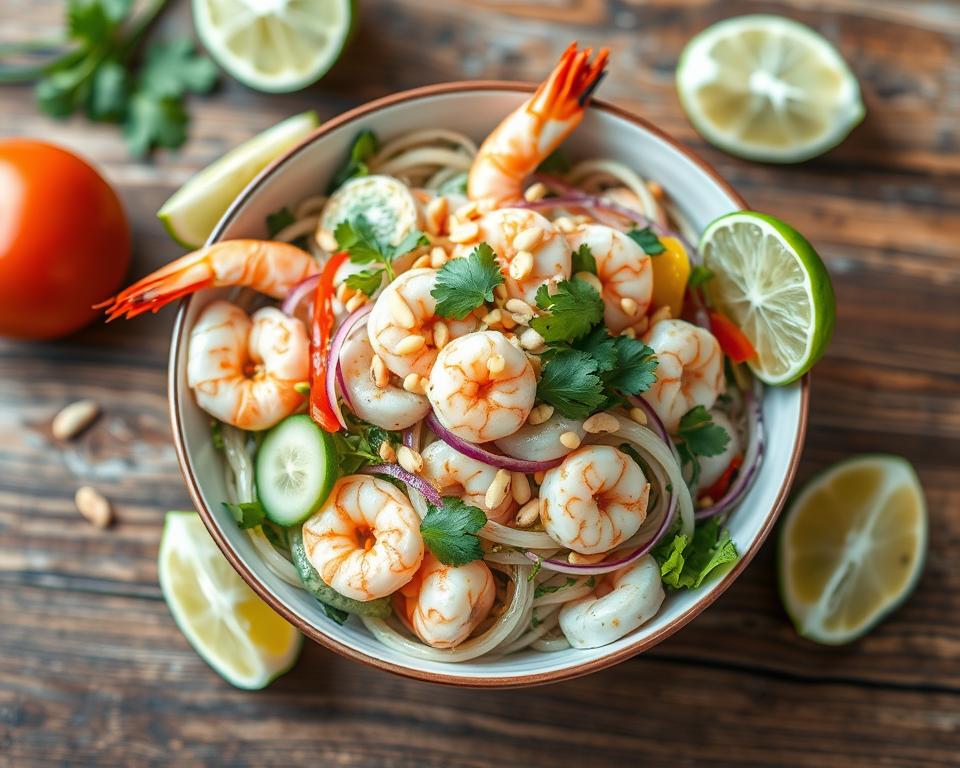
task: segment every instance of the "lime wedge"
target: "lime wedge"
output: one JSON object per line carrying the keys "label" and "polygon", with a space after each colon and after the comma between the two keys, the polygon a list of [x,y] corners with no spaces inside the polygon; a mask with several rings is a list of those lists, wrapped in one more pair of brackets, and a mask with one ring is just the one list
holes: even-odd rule
{"label": "lime wedge", "polygon": [[807,240],[789,225],[765,214],[743,211],[722,216],[710,224],[703,233],[699,247],[704,264],[715,276],[706,284],[709,296],[717,307],[740,327],[758,352],[748,363],[755,374],[769,385],[789,384],[808,371],[824,352],[830,340],[835,322],[835,301],[830,277],[821,259]]}
{"label": "lime wedge", "polygon": [[813,479],[792,503],[782,526],[779,551],[779,578],[784,607],[802,636],[824,644],[842,644],[861,636],[909,596],[922,571],[928,532],[925,500],[915,472],[906,459],[885,455],[867,455],[840,462]]}
{"label": "lime wedge", "polygon": [[180,629],[200,656],[232,685],[246,689],[260,689],[291,668],[297,659],[302,645],[302,636],[258,597],[229,564],[215,544],[195,512],[169,512],[166,517],[161,541],[158,565],[160,585],[167,603]]}
{"label": "lime wedge", "polygon": [[839,144],[866,114],[857,80],[837,50],[821,35],[799,22],[773,15],[749,15],[724,20],[699,33],[686,46],[678,64],[676,78],[679,97],[691,123],[712,144],[736,156],[762,161],[786,163],[802,161],[816,156]]}
{"label": "lime wedge", "polygon": [[157,215],[173,239],[186,248],[197,249],[203,244],[231,203],[255,176],[274,159],[308,135],[319,123],[316,113],[309,111],[291,117],[275,125],[230,151],[221,158],[191,177],[160,209]]}
{"label": "lime wedge", "polygon": [[352,0],[193,0],[194,21],[200,38],[214,59],[237,80],[254,89],[267,92],[287,92],[299,90],[315,82],[325,74],[338,59],[350,36],[354,13]]}

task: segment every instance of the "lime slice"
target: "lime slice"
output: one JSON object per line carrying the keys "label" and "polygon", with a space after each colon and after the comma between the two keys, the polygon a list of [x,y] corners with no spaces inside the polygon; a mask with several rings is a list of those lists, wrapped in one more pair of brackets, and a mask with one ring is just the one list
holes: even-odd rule
{"label": "lime slice", "polygon": [[275,125],[227,153],[221,158],[192,177],[160,208],[157,215],[173,239],[186,248],[197,249],[203,244],[231,203],[255,176],[274,159],[308,135],[319,123],[316,112],[309,111],[291,117]]}
{"label": "lime slice", "polygon": [[843,644],[862,635],[907,598],[921,575],[927,541],[927,518],[924,497],[914,470],[905,459],[886,455],[868,455],[840,462],[811,481],[793,502],[784,520],[779,547],[779,572],[782,600],[800,635],[824,644]]}
{"label": "lime slice", "polygon": [[839,144],[865,115],[858,82],[836,49],[822,35],[795,21],[774,15],[749,15],[724,20],[704,30],[688,43],[678,63],[676,79],[680,100],[693,126],[711,143],[732,154],[754,160],[786,163],[807,160]]}
{"label": "lime slice", "polygon": [[351,0],[193,0],[194,20],[201,40],[214,59],[236,79],[254,89],[267,92],[288,92],[302,89],[321,78],[336,62],[347,42],[352,29],[353,7]]}
{"label": "lime slice", "polygon": [[160,547],[158,566],[160,585],[167,603],[180,629],[200,656],[231,684],[243,689],[260,689],[292,667],[298,657],[302,643],[302,636],[258,597],[229,564],[215,544],[198,516],[193,512],[169,512],[166,517]]}
{"label": "lime slice", "polygon": [[710,224],[703,233],[699,247],[704,264],[715,274],[706,286],[713,303],[741,328],[758,352],[748,363],[755,374],[769,385],[789,384],[807,372],[824,352],[831,337],[835,321],[835,301],[830,277],[821,259],[807,240],[789,225],[765,214],[743,211],[722,216]]}

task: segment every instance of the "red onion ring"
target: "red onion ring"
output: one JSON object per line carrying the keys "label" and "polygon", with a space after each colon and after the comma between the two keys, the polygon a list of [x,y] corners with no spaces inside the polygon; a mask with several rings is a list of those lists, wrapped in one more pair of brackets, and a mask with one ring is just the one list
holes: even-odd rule
{"label": "red onion ring", "polygon": [[369,302],[348,316],[337,329],[329,346],[325,379],[326,394],[333,412],[340,424],[344,429],[348,428],[339,405],[337,394],[338,377],[341,381],[341,391],[347,393],[342,381],[342,374],[338,375],[340,368],[340,352],[348,336],[358,323],[369,314],[373,306]]}
{"label": "red onion ring", "polygon": [[294,286],[287,295],[281,305],[281,311],[288,316],[293,316],[302,301],[308,296],[315,292],[317,284],[320,278],[320,272],[302,280]]}
{"label": "red onion ring", "polygon": [[695,519],[699,521],[728,511],[740,501],[750,487],[757,473],[762,460],[764,444],[762,406],[755,392],[744,391],[745,406],[747,410],[747,430],[749,441],[743,464],[734,483],[720,499],[710,506],[696,511]]}
{"label": "red onion ring", "polygon": [[422,422],[418,422],[402,431],[402,444],[407,447],[419,452],[422,428]]}
{"label": "red onion ring", "polygon": [[396,464],[379,464],[365,467],[359,471],[363,474],[373,475],[378,474],[386,475],[398,479],[418,492],[431,504],[435,506],[442,506],[443,498],[435,487],[422,478],[409,472]]}
{"label": "red onion ring", "polygon": [[673,444],[665,427],[659,416],[653,408],[644,398],[637,396],[628,396],[628,401],[633,405],[643,410],[647,417],[647,426],[653,430],[664,443],[673,448]]}
{"label": "red onion ring", "polygon": [[475,444],[462,439],[443,426],[432,411],[426,415],[426,424],[435,433],[437,437],[463,455],[499,469],[529,474],[554,468],[563,462],[563,457],[545,461],[533,461],[515,458],[493,453]]}

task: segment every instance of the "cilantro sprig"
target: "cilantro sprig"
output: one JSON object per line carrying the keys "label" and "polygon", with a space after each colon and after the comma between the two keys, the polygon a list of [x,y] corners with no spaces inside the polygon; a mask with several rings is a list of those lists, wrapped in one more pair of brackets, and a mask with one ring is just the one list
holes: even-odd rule
{"label": "cilantro sprig", "polygon": [[328,195],[332,193],[350,179],[357,177],[369,175],[369,169],[367,162],[375,155],[379,148],[379,142],[375,133],[369,129],[359,132],[353,143],[347,161],[334,175],[326,191]]}
{"label": "cilantro sprig", "polygon": [[253,501],[236,504],[225,502],[222,503],[224,508],[232,515],[240,528],[245,529],[254,528],[262,525],[266,517],[266,513],[259,501]]}
{"label": "cilantro sprig", "polygon": [[[35,93],[39,109],[52,117],[61,119],[81,110],[91,121],[120,123],[130,151],[135,156],[145,155],[156,147],[178,148],[186,139],[188,120],[183,98],[189,93],[206,93],[212,89],[218,77],[217,68],[209,58],[195,53],[193,42],[186,38],[150,44],[142,57],[136,56],[145,33],[167,0],[155,0],[136,7],[132,0],[69,0],[66,5],[66,47],[61,47],[53,59],[40,66],[0,67],[0,78],[5,82],[24,82],[36,80]],[[35,48],[50,50],[50,46],[27,43],[5,51],[17,53]]]}
{"label": "cilantro sprig", "polygon": [[594,287],[581,280],[563,281],[557,283],[552,293],[547,284],[541,285],[536,294],[536,305],[544,313],[531,320],[530,326],[540,334],[546,342],[571,342],[589,333],[592,327],[601,321],[603,316],[603,301]]}
{"label": "cilantro sprig", "polygon": [[383,463],[379,452],[384,441],[398,446],[402,440],[399,433],[386,430],[363,421],[348,416],[349,430],[332,434],[341,471],[345,474],[353,474],[364,466]]}
{"label": "cilantro sprig", "polygon": [[633,240],[649,255],[653,256],[663,253],[666,249],[655,232],[649,226],[641,229],[637,229],[627,232],[627,236]]}
{"label": "cilantro sprig", "polygon": [[397,258],[421,246],[430,244],[426,235],[418,230],[411,231],[398,245],[394,246],[379,239],[373,225],[364,214],[359,215],[339,223],[333,232],[339,248],[348,252],[351,262],[358,264],[381,264],[382,267],[372,268],[348,277],[346,281],[347,286],[355,290],[359,290],[370,296],[381,284],[383,275],[386,274],[388,282],[395,278],[392,262]]}
{"label": "cilantro sprig", "polygon": [[572,264],[572,273],[587,272],[596,275],[598,271],[597,263],[590,247],[587,243],[582,243],[577,250],[572,252],[571,258]]}
{"label": "cilantro sprig", "polygon": [[696,264],[692,268],[687,284],[688,289],[692,290],[702,286],[714,277],[714,272],[708,268],[700,264]]}
{"label": "cilantro sprig", "polygon": [[436,284],[430,294],[437,300],[436,314],[443,317],[460,320],[464,318],[473,310],[494,299],[494,288],[504,282],[499,266],[492,248],[486,243],[481,243],[465,258],[453,259],[445,263],[438,273]]}
{"label": "cilantro sprig", "polygon": [[428,512],[421,523],[420,530],[424,543],[437,558],[446,565],[458,566],[482,559],[483,553],[479,537],[475,534],[487,523],[486,515],[479,508],[468,505],[456,497],[444,497],[440,507],[428,503]]}
{"label": "cilantro sprig", "polygon": [[739,553],[727,530],[721,529],[720,521],[716,516],[698,524],[691,538],[677,532],[672,538],[667,537],[653,549],[652,554],[659,564],[663,582],[674,589],[699,588],[708,578],[715,578],[727,570],[739,560]]}
{"label": "cilantro sprig", "polygon": [[726,448],[731,438],[724,428],[714,423],[709,411],[700,404],[683,415],[679,423],[676,444],[682,463],[691,467],[690,486],[695,487],[699,481],[700,467],[698,457],[702,456],[707,457],[721,454]]}

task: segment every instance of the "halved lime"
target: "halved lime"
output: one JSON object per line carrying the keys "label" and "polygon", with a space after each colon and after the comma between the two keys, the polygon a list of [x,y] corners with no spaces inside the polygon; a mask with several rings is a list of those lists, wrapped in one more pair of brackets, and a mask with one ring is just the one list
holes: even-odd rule
{"label": "halved lime", "polygon": [[302,636],[258,597],[229,564],[215,544],[195,512],[169,512],[165,520],[158,561],[159,580],[163,594],[178,626],[199,655],[231,684],[243,689],[259,689],[290,669],[297,660],[302,644]]}
{"label": "halved lime", "polygon": [[352,0],[193,0],[194,20],[201,40],[214,59],[236,79],[254,89],[267,92],[288,92],[302,89],[322,77],[338,59],[350,36],[354,12]]}
{"label": "halved lime", "polygon": [[173,239],[185,248],[196,249],[203,244],[231,203],[253,178],[274,159],[308,135],[320,123],[315,111],[307,111],[284,120],[237,147],[189,179],[160,209],[157,215]]}
{"label": "halved lime", "polygon": [[779,577],[784,607],[802,636],[824,644],[843,644],[861,636],[903,601],[913,589],[922,571],[928,535],[925,499],[913,467],[903,458],[886,455],[867,455],[840,462],[813,479],[793,502],[783,522],[779,550]]}
{"label": "halved lime", "polygon": [[694,127],[712,144],[739,157],[770,162],[798,162],[818,155],[839,144],[866,113],[856,78],[835,48],[817,32],[792,19],[771,15],[748,15],[720,21],[695,36],[684,49],[677,67],[676,81],[681,102]]}
{"label": "halved lime", "polygon": [[770,385],[788,384],[807,372],[824,352],[830,340],[835,322],[835,302],[831,279],[821,259],[807,240],[790,226],[771,216],[748,210],[723,216],[708,225],[701,238],[699,249],[704,263],[715,275],[706,285],[709,296],[717,307],[740,327],[758,352],[748,363],[756,375]]}

